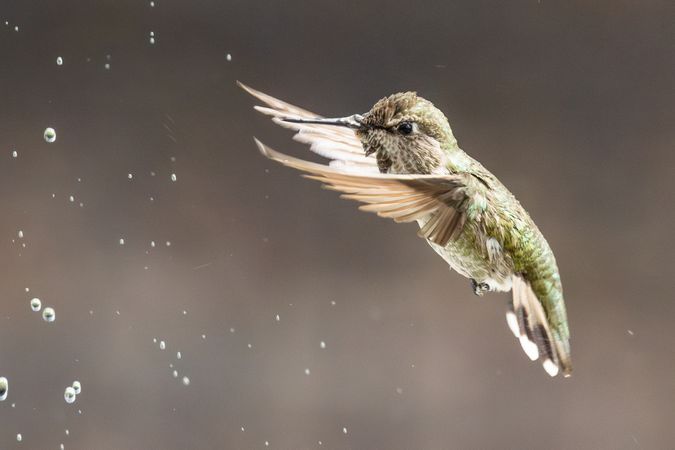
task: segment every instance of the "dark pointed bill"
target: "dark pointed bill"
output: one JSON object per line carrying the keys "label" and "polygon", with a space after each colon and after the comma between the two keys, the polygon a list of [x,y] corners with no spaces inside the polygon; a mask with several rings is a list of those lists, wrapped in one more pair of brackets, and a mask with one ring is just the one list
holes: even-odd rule
{"label": "dark pointed bill", "polygon": [[363,116],[359,114],[355,114],[350,116],[339,118],[313,118],[287,117],[283,117],[280,119],[286,122],[327,125],[341,126],[355,129],[364,128],[363,120]]}

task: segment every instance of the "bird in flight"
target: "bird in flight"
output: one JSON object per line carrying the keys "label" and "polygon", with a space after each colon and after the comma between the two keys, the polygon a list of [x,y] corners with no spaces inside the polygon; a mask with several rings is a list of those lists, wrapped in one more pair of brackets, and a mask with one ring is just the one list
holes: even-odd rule
{"label": "bird in flight", "polygon": [[342,193],[341,197],[364,203],[358,208],[398,222],[418,222],[418,234],[458,273],[470,279],[473,292],[479,296],[490,291],[513,291],[506,315],[507,323],[530,360],[541,359],[544,370],[551,376],[572,373],[568,326],[561,282],[554,254],[539,229],[515,197],[495,176],[459,147],[445,115],[430,102],[412,92],[397,93],[381,99],[366,113],[331,119],[325,118],[277,99],[239,83],[242,88],[265,105],[254,109],[270,117],[277,124],[295,131],[294,139],[310,146],[310,150],[330,160],[327,165],[307,161],[281,153],[255,140],[263,156],[303,172],[305,177],[321,182],[328,188]]}

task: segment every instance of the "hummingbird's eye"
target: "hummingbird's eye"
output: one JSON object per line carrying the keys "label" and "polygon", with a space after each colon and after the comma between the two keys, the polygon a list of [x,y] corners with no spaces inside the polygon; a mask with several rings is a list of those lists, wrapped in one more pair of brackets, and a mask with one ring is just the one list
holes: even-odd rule
{"label": "hummingbird's eye", "polygon": [[401,122],[397,127],[397,129],[400,133],[404,135],[408,135],[412,133],[414,128],[412,123],[410,122],[404,121],[406,122]]}

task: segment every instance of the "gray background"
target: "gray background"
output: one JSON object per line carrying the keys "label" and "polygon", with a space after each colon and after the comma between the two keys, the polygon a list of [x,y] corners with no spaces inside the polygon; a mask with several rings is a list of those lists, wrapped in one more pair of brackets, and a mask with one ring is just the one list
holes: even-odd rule
{"label": "gray background", "polygon": [[[675,306],[673,302],[675,9],[671,1],[439,1],[435,2],[297,1],[155,1],[98,1],[2,2],[0,29],[0,375],[10,378],[9,399],[0,404],[0,448],[184,449],[279,449],[340,449],[655,449],[675,446]],[[524,203],[556,252],[565,288],[571,325],[575,376],[553,380],[522,354],[503,319],[506,293],[474,298],[467,280],[452,272],[415,234],[415,225],[398,225],[356,211],[355,205],[262,158],[252,145],[253,134],[283,151],[306,156],[308,151],[252,110],[253,101],[235,86],[236,79],[325,115],[344,115],[367,110],[376,99],[399,90],[416,90],[446,112],[462,147],[492,170]],[[56,322],[47,325],[27,304],[34,295],[56,308]],[[76,378],[84,388],[74,405],[65,404],[62,390]],[[41,135],[47,125],[56,128],[57,142],[47,145]],[[172,377],[169,363],[192,380],[188,387]],[[164,352],[151,339],[167,340]]]}

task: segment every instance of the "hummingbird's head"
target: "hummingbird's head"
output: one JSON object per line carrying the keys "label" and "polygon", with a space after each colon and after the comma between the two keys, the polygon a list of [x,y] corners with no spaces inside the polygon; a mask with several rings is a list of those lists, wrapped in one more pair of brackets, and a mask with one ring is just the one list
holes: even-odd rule
{"label": "hummingbird's head", "polygon": [[363,146],[366,156],[376,154],[379,168],[381,172],[422,174],[433,173],[442,167],[448,150],[457,144],[445,115],[429,101],[419,96],[414,92],[405,92],[391,95],[376,102],[369,112],[336,119],[284,119],[288,121],[344,126],[354,129]]}

